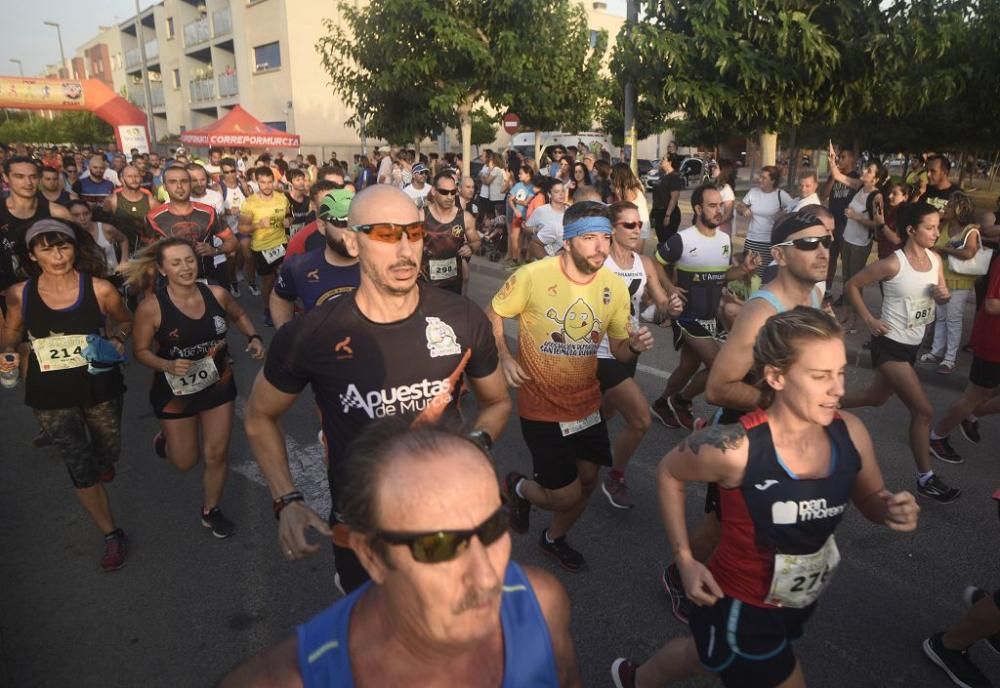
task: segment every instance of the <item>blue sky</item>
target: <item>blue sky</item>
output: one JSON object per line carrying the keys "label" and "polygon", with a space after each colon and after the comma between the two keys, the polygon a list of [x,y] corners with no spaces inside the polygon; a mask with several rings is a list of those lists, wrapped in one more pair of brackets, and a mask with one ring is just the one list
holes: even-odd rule
{"label": "blue sky", "polygon": [[[47,64],[57,64],[60,58],[56,31],[54,27],[43,25],[43,21],[58,22],[61,26],[64,49],[69,60],[77,47],[97,33],[100,25],[113,25],[135,15],[135,0],[18,0],[8,0],[3,3],[3,20],[0,24],[0,75],[18,76],[18,65],[11,62],[11,58],[23,60],[24,74],[29,76],[41,74]],[[625,16],[625,0],[608,0],[609,12]],[[155,4],[155,0],[139,0],[142,9]]]}

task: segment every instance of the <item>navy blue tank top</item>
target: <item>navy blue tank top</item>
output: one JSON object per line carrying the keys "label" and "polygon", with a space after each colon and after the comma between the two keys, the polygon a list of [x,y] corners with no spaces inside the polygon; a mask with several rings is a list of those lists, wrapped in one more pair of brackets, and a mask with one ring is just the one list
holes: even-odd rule
{"label": "navy blue tank top", "polygon": [[[528,579],[521,568],[512,560],[506,569],[501,606],[501,618],[504,642],[504,671],[503,688],[521,688],[527,686],[534,688],[557,687],[559,682],[551,640],[546,622]],[[370,581],[297,629],[298,645],[298,662],[304,688],[354,688],[349,652],[348,632],[351,613],[358,601],[372,585]]]}

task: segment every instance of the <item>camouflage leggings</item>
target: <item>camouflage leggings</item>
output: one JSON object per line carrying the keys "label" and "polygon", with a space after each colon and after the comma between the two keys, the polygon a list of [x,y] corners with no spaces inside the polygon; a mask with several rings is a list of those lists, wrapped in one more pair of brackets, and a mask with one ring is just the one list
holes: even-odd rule
{"label": "camouflage leggings", "polygon": [[114,475],[114,465],[120,456],[121,440],[122,395],[110,400],[88,407],[74,407],[63,409],[33,409],[36,418],[59,452],[67,468],[74,486],[78,489],[92,487],[100,481],[110,482]]}

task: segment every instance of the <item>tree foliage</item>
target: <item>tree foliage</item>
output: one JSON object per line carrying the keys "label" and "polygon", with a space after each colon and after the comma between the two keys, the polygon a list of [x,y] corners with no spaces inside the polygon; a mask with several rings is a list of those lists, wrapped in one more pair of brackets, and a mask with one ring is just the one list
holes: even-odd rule
{"label": "tree foliage", "polygon": [[105,143],[113,140],[114,135],[112,127],[89,112],[79,111],[71,111],[56,113],[52,119],[19,111],[13,112],[7,110],[7,120],[0,122],[0,141],[31,143],[70,143],[78,145],[97,143]]}

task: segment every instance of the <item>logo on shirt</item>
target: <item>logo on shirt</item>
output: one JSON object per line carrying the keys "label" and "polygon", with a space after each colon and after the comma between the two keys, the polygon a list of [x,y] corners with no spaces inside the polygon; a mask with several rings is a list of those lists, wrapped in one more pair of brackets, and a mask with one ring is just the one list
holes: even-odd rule
{"label": "logo on shirt", "polygon": [[772,503],[772,522],[776,525],[794,525],[794,523],[836,517],[843,513],[847,505],[843,504],[836,506],[828,507],[826,499],[819,499],[795,501],[791,500]]}
{"label": "logo on shirt", "polygon": [[227,330],[227,324],[225,318],[217,315],[213,317],[213,324],[217,335],[224,334]]}
{"label": "logo on shirt", "polygon": [[334,352],[338,355],[335,357],[339,360],[353,358],[353,350],[350,345],[352,337],[348,336],[334,345]]}
{"label": "logo on shirt", "polygon": [[441,357],[460,354],[463,350],[457,341],[457,337],[452,327],[436,317],[426,317],[427,326],[425,330],[426,344],[431,358]]}
{"label": "logo on shirt", "polygon": [[315,282],[319,282],[320,277],[319,276],[319,270],[318,268],[306,273],[307,281],[315,283]]}
{"label": "logo on shirt", "polygon": [[175,328],[168,333],[168,337],[169,339],[173,339],[175,340],[180,338],[180,335],[179,328]]}
{"label": "logo on shirt", "polygon": [[756,489],[760,491],[764,491],[777,484],[780,481],[769,479],[754,485]]}
{"label": "logo on shirt", "polygon": [[601,321],[597,319],[593,310],[582,298],[578,298],[566,311],[561,318],[556,310],[550,307],[545,316],[561,326],[559,331],[550,333],[551,341],[542,343],[540,350],[544,353],[572,356],[588,356],[596,353],[596,347],[602,336]]}
{"label": "logo on shirt", "polygon": [[516,274],[510,276],[501,288],[496,297],[497,299],[502,300],[508,297],[514,288],[516,281]]}
{"label": "logo on shirt", "polygon": [[553,285],[549,286],[547,290],[547,292],[549,296],[557,296],[557,285],[553,284]]}
{"label": "logo on shirt", "polygon": [[432,381],[425,378],[417,383],[370,391],[363,395],[355,384],[350,384],[345,392],[339,395],[343,413],[347,413],[352,409],[363,410],[370,419],[420,412],[429,407],[445,406],[453,400],[451,382],[447,379]]}

